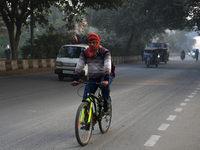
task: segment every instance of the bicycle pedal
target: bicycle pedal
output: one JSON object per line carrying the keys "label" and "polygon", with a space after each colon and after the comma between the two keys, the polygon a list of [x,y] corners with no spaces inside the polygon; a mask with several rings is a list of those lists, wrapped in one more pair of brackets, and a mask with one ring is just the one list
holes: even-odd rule
{"label": "bicycle pedal", "polygon": [[83,126],[79,128],[82,130],[85,130],[86,128],[87,127]]}
{"label": "bicycle pedal", "polygon": [[109,110],[108,112],[104,112],[104,115],[110,115],[110,114]]}

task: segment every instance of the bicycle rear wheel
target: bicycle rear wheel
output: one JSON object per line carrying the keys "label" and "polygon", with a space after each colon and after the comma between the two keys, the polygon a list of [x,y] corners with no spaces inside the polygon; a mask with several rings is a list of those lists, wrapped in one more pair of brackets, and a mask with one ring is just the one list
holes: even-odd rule
{"label": "bicycle rear wheel", "polygon": [[91,114],[90,124],[89,122],[88,124],[89,110],[90,106],[88,102],[82,102],[79,107],[76,114],[75,125],[75,130],[76,138],[79,144],[83,146],[87,144],[88,144],[88,143],[90,139],[92,134],[93,124],[93,114]]}
{"label": "bicycle rear wheel", "polygon": [[112,113],[112,107],[111,98],[109,97],[110,111],[109,115],[104,115],[103,113],[103,109],[101,109],[101,115],[102,117],[100,121],[99,122],[99,126],[100,130],[102,133],[106,133],[107,132],[109,128],[111,123]]}

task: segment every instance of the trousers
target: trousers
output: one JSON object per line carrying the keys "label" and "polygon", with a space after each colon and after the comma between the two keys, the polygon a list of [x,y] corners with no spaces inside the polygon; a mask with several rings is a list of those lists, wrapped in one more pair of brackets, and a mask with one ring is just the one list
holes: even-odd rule
{"label": "trousers", "polygon": [[[109,105],[109,101],[108,101],[110,94],[110,86],[113,80],[113,78],[111,75],[109,78],[108,84],[107,86],[103,86],[99,87],[101,88],[104,101],[104,106],[108,106]],[[95,84],[91,84],[90,87],[90,92],[94,94],[96,91],[98,87],[99,86]],[[87,85],[86,84],[83,96],[83,100],[86,100],[88,91],[89,90],[89,86]],[[89,78],[88,82],[99,82],[104,81],[104,77],[101,78],[95,79],[93,79]]]}

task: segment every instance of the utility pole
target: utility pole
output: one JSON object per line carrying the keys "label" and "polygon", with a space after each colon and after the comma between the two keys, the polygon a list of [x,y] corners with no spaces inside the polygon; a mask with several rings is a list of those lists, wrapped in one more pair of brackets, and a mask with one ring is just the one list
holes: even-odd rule
{"label": "utility pole", "polygon": [[30,38],[31,52],[31,58],[34,59],[34,17],[33,10],[33,6],[32,2],[33,4],[32,0],[31,1],[31,9],[30,7],[31,11],[31,15],[29,16],[31,16],[30,29]]}

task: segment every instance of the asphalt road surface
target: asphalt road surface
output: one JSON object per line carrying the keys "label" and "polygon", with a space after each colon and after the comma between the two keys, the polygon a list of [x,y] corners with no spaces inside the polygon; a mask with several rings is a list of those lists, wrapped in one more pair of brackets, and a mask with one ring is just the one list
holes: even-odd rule
{"label": "asphalt road surface", "polygon": [[113,108],[113,116],[110,129],[106,134],[102,134],[96,124],[89,144],[83,147],[78,144],[76,140],[74,127],[76,111],[81,101],[81,97],[83,90],[80,85],[73,88],[70,84],[72,79],[67,78],[63,81],[58,81],[57,75],[51,73],[28,75],[5,77],[0,77],[0,150],[86,150],[114,150],[187,150],[200,150],[200,61],[197,61],[187,56],[185,60],[181,60],[179,56],[171,56],[167,64],[160,63],[157,68],[154,66],[147,68],[143,62],[119,65],[116,66],[116,77],[111,86],[111,93]]}

